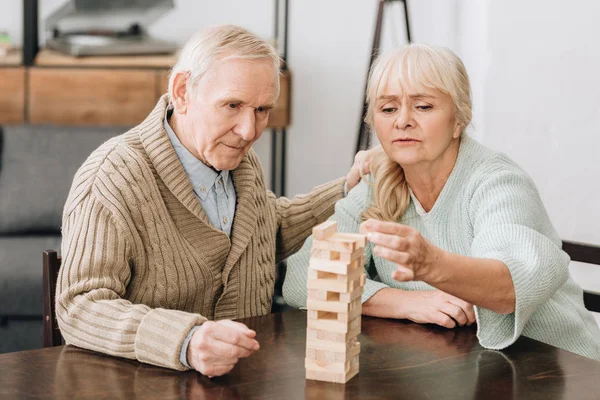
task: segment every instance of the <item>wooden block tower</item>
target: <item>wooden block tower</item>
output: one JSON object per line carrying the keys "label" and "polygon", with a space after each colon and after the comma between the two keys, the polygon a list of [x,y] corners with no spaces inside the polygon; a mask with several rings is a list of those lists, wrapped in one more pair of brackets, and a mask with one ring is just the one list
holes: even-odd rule
{"label": "wooden block tower", "polygon": [[341,383],[345,383],[358,373],[360,345],[357,338],[361,331],[361,316],[362,310],[361,297],[365,283],[364,264],[364,248],[366,240],[364,235],[337,233],[337,224],[332,220],[313,228],[313,241],[307,279],[308,294],[307,299],[307,344],[305,364],[307,379]]}

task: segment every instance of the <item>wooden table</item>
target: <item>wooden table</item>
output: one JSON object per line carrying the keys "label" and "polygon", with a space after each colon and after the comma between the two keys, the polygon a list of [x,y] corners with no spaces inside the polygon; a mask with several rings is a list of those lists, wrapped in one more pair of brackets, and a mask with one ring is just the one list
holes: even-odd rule
{"label": "wooden table", "polygon": [[400,399],[600,399],[600,363],[523,337],[507,350],[499,352],[485,350],[479,345],[473,328],[447,329],[404,322],[364,317],[361,341],[360,374],[345,385],[304,380],[304,367],[306,314],[295,311],[242,320],[257,332],[262,349],[250,358],[241,361],[229,375],[210,380],[193,371],[178,372],[93,353],[70,346],[36,350],[0,355],[0,398],[30,399],[35,398],[175,399],[180,398],[213,399],[342,399],[346,398],[373,399],[389,398]]}

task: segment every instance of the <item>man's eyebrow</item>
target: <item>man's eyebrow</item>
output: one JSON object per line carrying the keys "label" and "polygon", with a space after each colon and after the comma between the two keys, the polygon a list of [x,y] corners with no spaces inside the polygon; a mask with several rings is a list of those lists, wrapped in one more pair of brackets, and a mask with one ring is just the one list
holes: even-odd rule
{"label": "man's eyebrow", "polygon": [[[237,98],[233,97],[226,97],[221,100],[221,103],[231,103],[240,104],[244,104],[246,103]],[[274,102],[270,102],[259,106],[259,107],[271,109],[275,107],[275,103]]]}

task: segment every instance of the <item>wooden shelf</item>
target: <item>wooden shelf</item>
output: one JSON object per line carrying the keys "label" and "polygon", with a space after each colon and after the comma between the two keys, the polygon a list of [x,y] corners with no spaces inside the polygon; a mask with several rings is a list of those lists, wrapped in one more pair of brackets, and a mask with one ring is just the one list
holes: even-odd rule
{"label": "wooden shelf", "polygon": [[[169,71],[176,61],[176,55],[158,56],[114,57],[73,57],[49,50],[43,50],[38,53],[33,67],[15,67],[0,68],[0,124],[26,122],[37,124],[78,125],[135,125],[142,122],[161,95],[167,92]],[[290,124],[289,110],[291,73],[287,69],[280,77],[280,97],[270,116],[268,128],[285,128]],[[14,57],[9,60],[18,65],[20,61],[20,52],[18,60]],[[26,117],[24,109],[29,110]]]}
{"label": "wooden shelf", "polygon": [[0,69],[0,123],[7,124],[12,124],[23,123],[25,119],[24,106],[25,108],[25,95],[26,91],[25,86],[25,68],[21,67],[6,67]]}
{"label": "wooden shelf", "polygon": [[168,69],[172,67],[177,60],[177,54],[163,55],[127,56],[104,56],[82,57],[74,57],[50,50],[44,49],[39,51],[35,59],[35,66],[74,67],[100,67],[123,68],[131,67],[144,68],[161,68]]}
{"label": "wooden shelf", "polygon": [[11,49],[6,56],[0,57],[0,66],[20,66],[22,63],[22,53],[21,49]]}

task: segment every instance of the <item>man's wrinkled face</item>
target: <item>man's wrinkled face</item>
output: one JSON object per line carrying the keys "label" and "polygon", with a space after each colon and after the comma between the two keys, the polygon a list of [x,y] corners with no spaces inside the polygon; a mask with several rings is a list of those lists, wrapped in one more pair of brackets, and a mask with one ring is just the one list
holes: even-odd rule
{"label": "man's wrinkled face", "polygon": [[186,96],[185,112],[178,117],[178,132],[183,136],[181,140],[188,150],[207,165],[219,170],[232,170],[238,167],[244,156],[249,150],[254,142],[259,139],[268,122],[269,114],[275,103],[278,77],[270,59],[253,60],[237,58],[228,58],[216,62],[199,81],[193,94]]}

